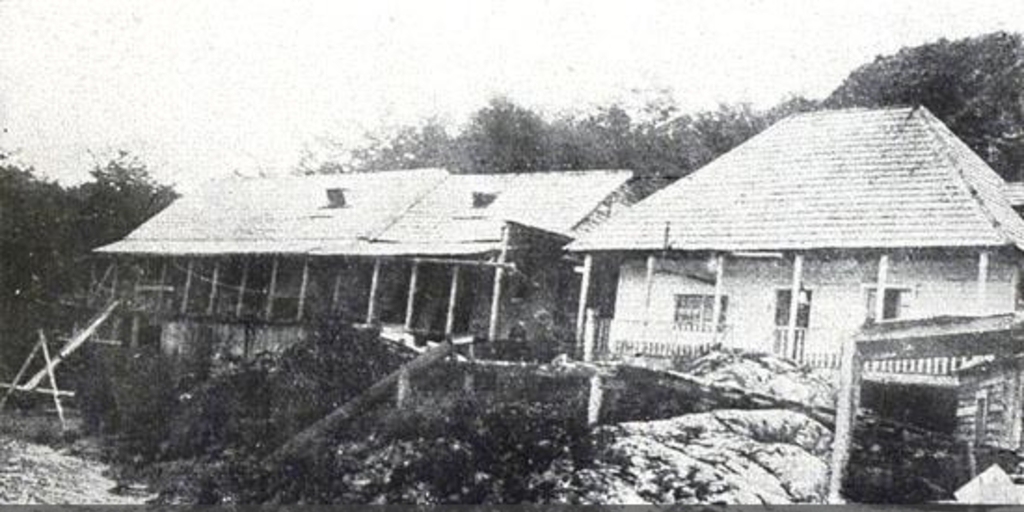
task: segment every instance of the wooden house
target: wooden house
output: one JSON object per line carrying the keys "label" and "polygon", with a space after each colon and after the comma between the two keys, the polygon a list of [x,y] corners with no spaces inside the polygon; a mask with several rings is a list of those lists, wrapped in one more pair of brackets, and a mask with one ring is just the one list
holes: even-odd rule
{"label": "wooden house", "polygon": [[[717,345],[769,352],[821,366],[837,366],[841,347],[865,325],[952,315],[985,316],[1017,311],[1024,224],[1005,196],[1006,183],[927,109],[919,107],[822,111],[788,117],[698,171],[657,192],[569,245],[569,251],[584,254],[589,281],[582,291],[578,320],[582,325],[589,307],[597,350],[608,357],[639,354],[676,355]],[[867,370],[894,370],[950,376],[962,357],[873,361]]]}
{"label": "wooden house", "polygon": [[356,323],[381,325],[383,334],[400,339],[440,339],[464,336],[503,338],[513,329],[543,338],[572,337],[579,277],[562,250],[564,245],[630,200],[631,171],[587,171],[481,175],[452,174],[439,168],[418,170],[263,179],[235,178],[214,183],[179,200],[120,241],[101,247],[91,294],[97,302],[116,296],[128,302],[110,336],[132,344],[159,343],[167,353],[178,353],[220,342],[243,354],[279,348],[307,335],[310,321],[330,315]]}

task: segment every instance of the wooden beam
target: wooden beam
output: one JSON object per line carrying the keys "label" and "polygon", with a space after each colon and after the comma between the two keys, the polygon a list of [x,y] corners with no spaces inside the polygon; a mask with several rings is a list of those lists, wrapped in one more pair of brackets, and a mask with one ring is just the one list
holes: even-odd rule
{"label": "wooden beam", "polygon": [[370,288],[366,320],[366,324],[374,324],[377,319],[377,300],[378,298],[382,261],[379,257],[374,260],[374,265]]}
{"label": "wooden beam", "polygon": [[307,292],[309,275],[309,259],[307,256],[303,262],[303,267],[300,285],[299,295],[297,309],[296,320],[300,320],[303,318]]}
{"label": "wooden beam", "polygon": [[211,288],[206,313],[208,315],[213,315],[215,311],[218,289],[220,266],[220,258],[216,258],[214,264],[211,281]]}
{"label": "wooden beam", "polygon": [[416,262],[412,263],[406,307],[404,326],[405,331],[408,332],[412,330],[414,321],[414,316],[415,298],[417,291],[419,268],[420,263]]}
{"label": "wooden beam", "polygon": [[236,304],[235,313],[236,318],[242,315],[244,307],[246,288],[250,270],[250,262],[248,257],[243,257],[243,271],[238,290],[238,299]]}
{"label": "wooden beam", "polygon": [[[488,341],[493,342],[497,339],[499,331],[499,317],[502,289],[505,270],[503,266],[496,266],[495,271],[488,330]],[[502,227],[501,242],[500,251],[497,263],[502,264],[506,263],[508,253],[509,237],[509,224],[506,222]]]}
{"label": "wooden beam", "polygon": [[449,300],[446,318],[445,331],[445,339],[451,343],[454,332],[455,313],[459,288],[459,279],[460,267],[456,265],[452,267],[452,272],[449,295]]}
{"label": "wooden beam", "polygon": [[583,330],[582,351],[583,361],[588,362],[593,361],[597,334],[596,313],[594,308],[587,308],[586,313],[586,319]]}
{"label": "wooden beam", "polygon": [[513,263],[503,263],[487,261],[449,258],[414,257],[411,261],[421,263],[440,264],[462,266],[493,267],[500,267],[514,271],[516,268]]}
{"label": "wooden beam", "polygon": [[[70,341],[64,346],[53,360],[52,365],[55,367],[61,363],[63,359],[69,355],[88,340],[96,331],[110,316],[114,310],[120,303],[120,301],[114,300],[109,303],[104,310],[91,319],[85,329],[76,333]],[[23,386],[32,389],[36,388],[47,374],[45,369],[38,372]]]}
{"label": "wooden beam", "polygon": [[276,291],[278,267],[279,265],[279,258],[275,255],[272,260],[272,265],[269,285],[268,287],[264,315],[264,319],[269,322],[272,318],[273,312],[273,307],[274,295]]}
{"label": "wooden beam", "polygon": [[851,336],[845,343],[842,351],[841,360],[834,435],[831,458],[827,501],[831,504],[840,504],[844,503],[842,496],[842,484],[846,471],[852,446],[854,430],[859,407],[860,385],[863,363],[858,353],[855,339]]}
{"label": "wooden beam", "polygon": [[47,372],[51,386],[53,400],[61,425],[62,431],[67,431],[67,426],[63,409],[58,392],[59,388],[55,377],[54,366],[51,360],[45,335],[41,329],[38,331],[40,344],[41,345]]}
{"label": "wooden beam", "polygon": [[141,324],[141,316],[137,313],[133,313],[131,317],[130,333],[129,342],[129,347],[133,349],[137,348],[139,339]]}
{"label": "wooden beam", "polygon": [[589,300],[589,291],[593,266],[593,256],[590,254],[586,254],[584,260],[583,265],[579,299],[576,322],[576,336],[578,345],[583,343],[584,330],[586,318],[586,311]]}
{"label": "wooden beam", "polygon": [[723,306],[723,283],[725,263],[725,254],[719,254],[716,258],[716,273],[713,302],[712,323],[716,339],[724,329],[721,321]]}
{"label": "wooden beam", "polygon": [[431,348],[383,379],[375,383],[371,387],[293,437],[264,461],[265,467],[274,468],[289,460],[310,459],[320,453],[320,445],[324,442],[343,425],[381,398],[387,395],[392,386],[395,386],[403,375],[413,377],[419,372],[447,358],[454,348],[451,343],[443,343]]}
{"label": "wooden beam", "polygon": [[879,258],[877,273],[876,288],[875,287],[874,322],[880,322],[884,320],[885,291],[887,286],[889,267],[890,262],[888,254],[882,254]]}
{"label": "wooden beam", "polygon": [[188,261],[186,272],[187,272],[183,293],[182,301],[180,307],[180,313],[183,315],[187,313],[188,307],[190,287],[191,289],[194,260],[190,258]]}
{"label": "wooden beam", "polygon": [[643,316],[642,337],[642,341],[647,341],[647,334],[650,321],[650,313],[653,287],[653,283],[656,264],[656,257],[653,253],[647,256],[646,264],[645,287]]}
{"label": "wooden beam", "polygon": [[800,360],[800,354],[798,353],[797,334],[799,312],[800,294],[802,287],[802,278],[804,259],[803,254],[796,254],[793,261],[793,265],[790,302],[787,329],[787,339],[790,350],[786,356],[790,357],[794,360]]}
{"label": "wooden beam", "polygon": [[19,389],[18,383],[25,374],[34,358],[41,346],[38,341],[34,345],[29,354],[16,374],[10,384],[5,386],[8,389],[0,401],[0,411],[2,411],[6,404],[10,396],[15,390]]}
{"label": "wooden beam", "polygon": [[988,251],[980,251],[978,259],[978,269],[976,295],[976,313],[980,315],[985,314],[986,310],[987,288],[988,276],[989,272],[990,254]]}

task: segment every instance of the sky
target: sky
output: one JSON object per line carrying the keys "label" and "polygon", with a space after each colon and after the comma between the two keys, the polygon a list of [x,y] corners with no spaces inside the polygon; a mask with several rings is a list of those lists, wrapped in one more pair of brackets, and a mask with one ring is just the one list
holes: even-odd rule
{"label": "sky", "polygon": [[581,112],[614,102],[637,106],[668,91],[685,112],[743,101],[765,108],[792,94],[821,99],[837,86],[851,70],[881,55],[941,38],[953,39],[1000,30],[1024,32],[1024,1],[860,0],[855,2],[828,0],[500,0],[244,1],[0,0],[0,148],[48,177],[70,185],[87,178],[89,170],[123,148],[141,157],[157,178],[185,190],[226,174],[278,173],[293,170],[305,150],[326,139],[354,145],[366,134],[436,117],[456,128],[491,98],[499,95],[549,114]]}

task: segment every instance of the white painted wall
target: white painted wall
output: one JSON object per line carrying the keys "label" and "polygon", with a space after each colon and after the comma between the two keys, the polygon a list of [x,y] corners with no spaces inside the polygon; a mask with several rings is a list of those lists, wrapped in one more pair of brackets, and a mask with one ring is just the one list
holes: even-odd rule
{"label": "white painted wall", "polygon": [[[1013,311],[1015,298],[1015,262],[1005,255],[991,254],[984,302],[979,306],[977,301],[978,253],[960,252],[955,254],[896,252],[890,254],[888,287],[910,288],[901,318],[922,318],[943,315],[997,314]],[[806,253],[803,274],[804,287],[812,290],[812,307],[806,353],[835,353],[845,339],[862,325],[866,317],[866,290],[877,281],[878,255],[835,255]],[[727,342],[736,347],[764,351],[770,350],[775,328],[775,294],[777,289],[791,287],[792,259],[726,258],[722,289],[729,298],[727,323],[730,327]],[[674,319],[675,295],[688,293],[713,294],[714,285],[685,276],[687,269],[707,268],[705,261],[673,254],[672,260],[659,259],[652,287],[648,336],[665,336]],[[641,336],[644,311],[646,261],[644,255],[622,263],[616,301],[616,317],[611,334],[613,341]]]}

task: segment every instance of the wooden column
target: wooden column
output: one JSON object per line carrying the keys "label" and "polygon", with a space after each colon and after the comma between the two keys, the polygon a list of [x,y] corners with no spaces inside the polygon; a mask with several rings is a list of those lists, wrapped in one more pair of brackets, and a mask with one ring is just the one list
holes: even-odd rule
{"label": "wooden column", "polygon": [[501,246],[498,261],[500,265],[495,268],[494,283],[492,293],[492,300],[489,318],[488,341],[492,342],[497,339],[499,331],[499,319],[501,296],[503,282],[505,270],[503,265],[507,259],[509,239],[509,226],[507,223],[502,227]]}
{"label": "wooden column", "polygon": [[596,312],[594,308],[587,308],[586,313],[586,320],[584,327],[582,352],[584,361],[589,362],[593,360],[597,334],[596,317]]}
{"label": "wooden column", "polygon": [[271,320],[273,312],[273,305],[274,295],[276,291],[276,285],[279,262],[278,256],[274,256],[272,262],[271,274],[267,292],[265,310],[264,314],[265,320],[269,322]]}
{"label": "wooden column", "polygon": [[248,257],[243,257],[243,271],[238,290],[238,296],[235,313],[236,317],[241,317],[243,310],[247,284],[250,268],[250,262]]}
{"label": "wooden column", "polygon": [[309,275],[309,259],[307,256],[303,262],[303,268],[301,277],[299,294],[296,317],[296,320],[300,320],[303,318],[307,292]]}
{"label": "wooden column", "polygon": [[576,323],[576,336],[578,345],[582,345],[584,338],[584,331],[586,316],[593,263],[593,258],[591,254],[585,255],[583,267]]}
{"label": "wooden column", "polygon": [[858,353],[855,339],[851,337],[845,342],[841,356],[840,376],[835,424],[835,433],[832,448],[828,494],[828,504],[840,504],[844,502],[841,495],[843,480],[849,460],[859,404],[861,374],[863,370],[863,363]]}
{"label": "wooden column", "polygon": [[1019,359],[1012,367],[1013,375],[1011,392],[1007,401],[1009,405],[1007,408],[1011,420],[1008,438],[1007,440],[1011,449],[1016,450],[1021,447],[1022,434],[1022,414],[1021,365]]}
{"label": "wooden column", "polygon": [[459,287],[459,280],[460,266],[456,265],[452,267],[452,273],[449,296],[449,300],[446,318],[445,331],[445,339],[451,343],[454,332],[455,311]]}
{"label": "wooden column", "polygon": [[652,254],[647,257],[646,265],[645,288],[642,333],[642,341],[647,341],[647,334],[650,321],[650,314],[653,286],[653,282],[656,263],[656,256]]}
{"label": "wooden column", "polygon": [[802,254],[795,254],[793,262],[793,267],[791,289],[791,296],[787,329],[787,339],[790,350],[788,354],[784,354],[798,361],[796,335],[797,337],[797,328],[800,296],[800,292],[802,288],[802,278],[804,258]]}
{"label": "wooden column", "polygon": [[138,347],[139,336],[141,325],[141,317],[139,313],[133,313],[131,318],[130,331],[129,346],[132,350]]}
{"label": "wooden column", "polygon": [[603,401],[603,385],[602,378],[596,373],[589,378],[589,386],[587,412],[587,418],[586,422],[587,426],[594,426],[599,422],[602,403]]}
{"label": "wooden column", "polygon": [[211,287],[206,314],[211,315],[215,314],[215,309],[217,297],[220,266],[220,258],[216,258],[214,268],[212,274]]}
{"label": "wooden column", "polygon": [[180,313],[184,315],[187,313],[190,290],[192,283],[194,260],[190,258],[188,261],[186,271],[186,280],[184,286],[182,300],[180,307]]}
{"label": "wooden column", "polygon": [[159,309],[162,313],[165,308],[165,297],[167,282],[167,273],[168,267],[166,257],[162,261],[160,277],[160,290],[158,294],[159,305]]}
{"label": "wooden column", "polygon": [[890,263],[888,254],[884,254],[879,257],[877,279],[875,293],[874,316],[875,322],[879,322],[883,320],[884,315],[885,293],[888,279],[889,263]]}
{"label": "wooden column", "polygon": [[419,262],[414,261],[411,268],[409,287],[406,308],[404,327],[405,331],[409,332],[413,329],[414,317],[415,296],[417,291],[419,268]]}
{"label": "wooden column", "polygon": [[978,259],[978,270],[976,296],[976,314],[981,315],[986,313],[987,283],[988,279],[990,254],[988,251],[980,251]]}
{"label": "wooden column", "polygon": [[338,303],[340,299],[340,291],[342,272],[339,270],[335,275],[332,290],[331,300],[330,307],[330,311],[332,314],[336,312],[338,308]]}
{"label": "wooden column", "polygon": [[379,290],[379,285],[382,263],[382,259],[378,258],[374,260],[374,267],[372,276],[368,302],[368,306],[366,320],[366,324],[374,324],[377,319],[377,297]]}
{"label": "wooden column", "polygon": [[721,321],[723,305],[723,281],[725,261],[725,254],[719,254],[716,258],[716,274],[713,303],[712,322],[717,340],[724,327]]}

